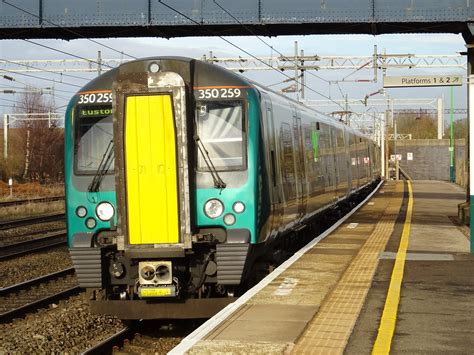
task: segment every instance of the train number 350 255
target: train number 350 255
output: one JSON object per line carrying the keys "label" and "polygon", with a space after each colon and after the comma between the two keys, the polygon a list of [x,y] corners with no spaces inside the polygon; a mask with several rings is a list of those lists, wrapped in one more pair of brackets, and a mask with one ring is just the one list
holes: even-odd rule
{"label": "train number 350 255", "polygon": [[236,88],[211,88],[207,89],[199,89],[198,92],[199,96],[197,97],[200,99],[210,99],[227,98],[231,99],[232,98],[239,98],[242,94],[240,89]]}

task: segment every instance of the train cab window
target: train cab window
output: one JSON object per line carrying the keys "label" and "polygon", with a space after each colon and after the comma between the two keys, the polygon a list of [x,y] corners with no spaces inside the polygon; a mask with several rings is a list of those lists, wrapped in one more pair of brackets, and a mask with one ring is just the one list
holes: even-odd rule
{"label": "train cab window", "polygon": [[[246,162],[245,145],[246,140],[243,107],[243,101],[232,101],[201,101],[197,103],[196,110],[196,126],[197,134],[203,145],[209,154],[209,157],[216,169],[222,171],[245,169]],[[198,153],[197,160],[197,168],[201,171],[207,171],[208,167],[202,155]]]}
{"label": "train cab window", "polygon": [[[110,148],[110,144],[113,137],[112,108],[108,107],[101,106],[97,107],[79,107],[76,112],[75,139],[75,173],[79,175],[95,174],[100,165],[105,152]],[[111,165],[108,169],[109,174],[113,173],[114,169],[114,162],[112,161]]]}

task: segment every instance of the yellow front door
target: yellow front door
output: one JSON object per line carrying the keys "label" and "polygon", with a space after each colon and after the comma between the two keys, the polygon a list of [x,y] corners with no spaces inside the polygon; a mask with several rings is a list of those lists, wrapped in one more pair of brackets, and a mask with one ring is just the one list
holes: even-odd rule
{"label": "yellow front door", "polygon": [[170,95],[152,95],[148,96],[126,96],[125,136],[125,169],[129,240],[129,244],[166,244],[179,242],[177,172],[175,133],[172,99]]}

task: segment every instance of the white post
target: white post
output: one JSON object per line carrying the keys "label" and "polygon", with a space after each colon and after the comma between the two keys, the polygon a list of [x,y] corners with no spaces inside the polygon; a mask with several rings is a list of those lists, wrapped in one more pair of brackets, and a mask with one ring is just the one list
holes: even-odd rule
{"label": "white post", "polygon": [[9,117],[8,114],[4,114],[4,122],[3,127],[4,133],[4,145],[3,156],[6,161],[8,157],[8,121]]}
{"label": "white post", "polygon": [[444,98],[438,98],[437,101],[437,107],[438,127],[438,139],[442,139],[444,135]]}
{"label": "white post", "polygon": [[382,176],[384,176],[388,181],[388,178],[385,173],[385,125],[386,127],[385,119],[382,119],[382,116],[386,116],[382,114],[379,122],[383,122],[383,124],[380,124],[380,128],[381,134],[380,133],[381,139],[381,144],[380,142],[381,152],[381,168]]}
{"label": "white post", "polygon": [[8,183],[10,191],[10,198],[14,197],[13,196],[13,179],[10,177],[8,181]]}

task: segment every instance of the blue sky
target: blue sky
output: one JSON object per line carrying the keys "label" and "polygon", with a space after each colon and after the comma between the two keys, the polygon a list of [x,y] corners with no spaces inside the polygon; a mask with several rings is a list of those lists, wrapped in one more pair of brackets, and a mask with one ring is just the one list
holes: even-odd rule
{"label": "blue sky", "polygon": [[[384,48],[387,53],[436,54],[455,54],[466,50],[461,35],[445,34],[395,34],[377,36],[362,35],[283,36],[270,38],[263,37],[263,40],[280,52],[291,56],[294,51],[294,41],[298,41],[300,49],[304,49],[305,54],[355,56],[372,54],[374,44],[380,53]],[[144,38],[103,39],[97,41],[137,57],[164,55],[176,55],[194,57],[199,57],[212,51],[217,56],[245,56],[247,55],[218,38],[187,38],[170,39]],[[23,41],[11,40],[1,40],[0,45],[0,58],[9,60],[30,59],[65,59],[70,57]],[[97,51],[101,49],[103,58],[120,58],[120,54],[85,40],[64,41],[60,40],[35,40],[40,43],[81,56],[92,58],[96,57]],[[393,97],[409,97],[432,98],[444,95],[446,108],[448,106],[449,88],[418,88],[416,89],[391,89],[387,92]],[[256,38],[248,37],[226,37],[228,40],[256,56],[269,56],[273,51]],[[341,91],[350,98],[361,99],[367,94],[376,91],[382,87],[381,79],[378,83],[365,84],[341,83]],[[332,85],[331,90],[326,82],[308,75],[306,84],[315,90],[336,99],[341,98],[341,92]],[[448,73],[465,75],[464,70],[456,69],[443,70],[439,69],[419,70],[390,70],[386,75],[395,75],[408,74],[413,75],[444,74]],[[272,70],[265,72],[248,72],[244,75],[264,84],[274,83],[286,79]],[[58,106],[65,105],[67,100],[75,88],[57,82],[54,86],[58,89],[72,92],[61,94],[61,98],[54,98]],[[455,89],[455,107],[466,108],[466,86]],[[327,80],[341,79],[350,72],[340,71],[319,71],[317,74]],[[51,83],[11,74],[21,82],[40,87],[52,86]],[[353,78],[371,79],[372,70],[361,70]],[[323,99],[317,94],[307,91],[307,99]],[[35,74],[43,77],[57,80],[60,76],[49,74]],[[0,94],[0,99],[13,100],[18,96]],[[10,82],[0,79],[0,88],[9,87]],[[11,108],[0,106],[0,113],[10,112]],[[88,79],[93,78],[93,74],[76,74]],[[11,105],[10,101],[0,100],[0,105]],[[87,82],[77,80],[78,85]]]}

